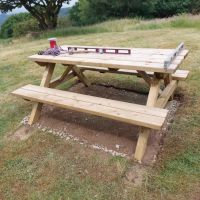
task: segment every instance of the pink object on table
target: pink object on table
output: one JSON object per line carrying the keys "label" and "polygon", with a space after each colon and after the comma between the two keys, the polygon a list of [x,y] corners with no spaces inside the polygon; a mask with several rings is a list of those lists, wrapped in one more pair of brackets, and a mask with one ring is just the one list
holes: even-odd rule
{"label": "pink object on table", "polygon": [[48,40],[50,43],[50,48],[55,48],[57,45],[57,38],[49,38]]}

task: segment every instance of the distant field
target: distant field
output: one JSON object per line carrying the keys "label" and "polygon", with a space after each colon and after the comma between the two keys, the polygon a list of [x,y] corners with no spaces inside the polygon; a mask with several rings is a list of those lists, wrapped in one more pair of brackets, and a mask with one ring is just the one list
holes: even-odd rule
{"label": "distant field", "polygon": [[[76,27],[61,29],[43,34],[40,39],[21,38],[13,40],[0,40],[0,147],[0,199],[50,199],[89,200],[93,199],[102,200],[145,200],[175,200],[199,200],[200,194],[200,123],[200,36],[200,16],[181,16],[168,19],[144,21],[139,19],[125,19],[110,21],[87,27]],[[42,68],[27,60],[28,56],[48,47],[47,37],[57,36],[60,44],[66,44],[135,47],[168,48],[175,48],[182,40],[191,52],[181,67],[191,71],[190,76],[187,81],[180,83],[177,92],[181,98],[181,105],[176,115],[172,128],[166,137],[163,151],[157,163],[152,168],[148,168],[144,183],[139,186],[126,185],[123,181],[123,177],[126,169],[136,164],[120,157],[103,156],[99,153],[63,140],[57,137],[37,131],[26,141],[11,141],[7,138],[18,126],[21,119],[31,111],[31,104],[11,96],[10,92],[19,87],[29,83],[39,84],[43,72]],[[124,79],[120,77],[104,77],[112,84],[123,84]],[[135,84],[135,80],[130,80],[130,84]]]}

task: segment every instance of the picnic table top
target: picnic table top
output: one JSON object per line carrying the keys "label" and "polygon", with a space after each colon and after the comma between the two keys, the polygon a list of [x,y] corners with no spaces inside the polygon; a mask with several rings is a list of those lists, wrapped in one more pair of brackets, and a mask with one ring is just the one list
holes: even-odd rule
{"label": "picnic table top", "polygon": [[[124,55],[118,54],[112,54],[88,53],[81,53],[75,54],[77,53],[71,55],[67,53],[58,56],[42,55],[34,55],[29,57],[29,59],[35,62],[50,63],[68,64],[75,65],[80,65],[91,66],[102,67],[115,68],[131,70],[136,70],[152,72],[167,73],[174,73],[178,69],[180,65],[187,55],[189,51],[184,49],[177,55],[170,65],[166,68],[164,67],[164,63],[167,58],[173,53],[175,49],[164,49],[142,48],[131,48],[131,54]],[[112,47],[91,47],[91,46],[87,48],[112,48]],[[73,45],[66,45],[61,47],[64,49]],[[128,48],[120,48],[122,50]],[[119,47],[113,47],[114,49]]]}

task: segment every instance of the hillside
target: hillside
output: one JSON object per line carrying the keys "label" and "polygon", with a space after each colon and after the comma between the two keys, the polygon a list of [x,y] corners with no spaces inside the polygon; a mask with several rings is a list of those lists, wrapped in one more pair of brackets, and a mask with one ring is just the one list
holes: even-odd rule
{"label": "hillside", "polygon": [[127,18],[115,20],[110,20],[100,23],[92,25],[79,27],[77,26],[73,26],[67,25],[69,26],[59,28],[55,30],[45,32],[41,34],[39,38],[58,37],[70,36],[97,33],[108,33],[112,32],[116,34],[117,34],[121,32],[127,32],[143,30],[143,31],[148,30],[153,30],[170,29],[172,30],[177,28],[178,29],[182,29],[186,28],[191,29],[200,29],[200,15],[194,15],[196,16],[188,15],[181,15],[165,19],[144,20],[137,18]]}
{"label": "hillside", "polygon": [[61,8],[59,15],[59,16],[63,17],[61,16],[67,16],[68,15],[71,8],[69,7],[67,8]]}
{"label": "hillside", "polygon": [[[0,40],[0,114],[0,199],[75,199],[88,200],[92,199],[99,200],[178,200],[199,200],[200,194],[200,164],[200,137],[199,133],[200,127],[200,66],[200,36],[199,32],[200,26],[200,16],[185,15],[166,19],[147,20],[135,19],[125,19],[109,21],[91,26],[81,27],[70,27],[44,33],[39,39],[22,38],[9,40]],[[133,160],[107,154],[92,149],[73,141],[68,140],[48,132],[46,127],[43,131],[27,127],[22,134],[20,123],[25,116],[29,115],[32,108],[32,103],[15,97],[9,94],[15,89],[28,84],[34,84],[39,85],[44,69],[28,60],[27,57],[49,47],[47,38],[51,36],[57,36],[59,44],[66,44],[104,46],[113,46],[147,48],[175,48],[182,40],[190,52],[186,59],[182,64],[180,68],[190,70],[190,76],[186,81],[180,82],[174,98],[180,103],[172,126],[167,132],[162,149],[156,161],[148,166],[136,163]],[[140,79],[131,76],[99,74],[86,72],[86,76],[95,83],[109,84],[111,90],[121,87],[122,97],[126,95],[126,91],[121,86],[129,87],[129,92],[137,87],[139,92],[144,91],[148,86]],[[77,118],[83,115],[78,113],[74,118],[70,113],[64,117],[74,124],[77,123]],[[68,83],[64,83],[60,89],[67,90],[76,83],[75,79]],[[87,119],[82,119],[78,129],[80,131],[82,126],[88,128],[87,122],[92,118],[89,115]],[[136,177],[136,182],[127,179],[126,174],[132,169],[131,177]],[[114,126],[106,126],[107,134],[116,130]],[[60,65],[56,70],[56,76],[66,69]],[[50,112],[55,117],[61,117],[53,108]],[[92,123],[90,132],[94,132],[96,119]],[[103,134],[102,128],[106,124],[100,124],[99,131]],[[123,138],[125,133],[132,129],[128,129],[119,136]],[[140,174],[136,174],[136,169],[141,169]],[[69,133],[75,129],[66,129]],[[123,127],[119,126],[118,130],[123,130]]]}

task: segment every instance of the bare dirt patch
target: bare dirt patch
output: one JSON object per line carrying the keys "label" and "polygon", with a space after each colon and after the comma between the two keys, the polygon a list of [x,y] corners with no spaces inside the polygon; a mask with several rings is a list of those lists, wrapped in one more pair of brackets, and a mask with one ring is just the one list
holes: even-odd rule
{"label": "bare dirt patch", "polygon": [[145,175],[147,172],[147,167],[139,165],[140,164],[137,164],[133,166],[126,171],[125,175],[123,181],[124,179],[124,183],[130,186],[133,186],[131,185],[137,186],[142,185],[142,184],[144,180]]}
{"label": "bare dirt patch", "polygon": [[22,125],[18,127],[17,130],[16,130],[13,132],[7,135],[8,139],[18,141],[22,141],[27,139],[33,134],[34,134],[35,131],[34,128],[31,127],[27,125]]}
{"label": "bare dirt patch", "polygon": [[[86,144],[96,149],[111,153],[114,155],[119,155],[123,156],[132,157],[135,150],[138,136],[139,128],[135,126],[101,117],[64,109],[46,105],[44,105],[41,117],[38,123],[34,125],[36,127],[44,131],[47,131],[51,133],[56,134],[67,140],[72,139],[79,142],[81,144]],[[83,84],[79,83],[71,88],[70,91],[79,93],[89,95],[122,101],[131,103],[144,104],[146,103],[147,95],[135,93],[136,92],[118,89],[110,87],[106,87],[97,85],[92,85],[87,88],[83,86]],[[172,102],[169,106],[169,108],[172,112],[166,124],[161,132],[152,131],[148,144],[147,150],[143,162],[147,164],[154,162],[159,151],[163,136],[166,132],[169,122],[174,115],[174,105]],[[23,122],[26,123],[27,119]]]}

